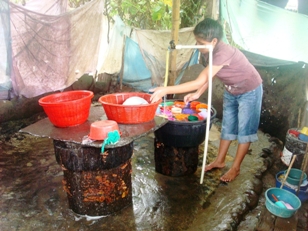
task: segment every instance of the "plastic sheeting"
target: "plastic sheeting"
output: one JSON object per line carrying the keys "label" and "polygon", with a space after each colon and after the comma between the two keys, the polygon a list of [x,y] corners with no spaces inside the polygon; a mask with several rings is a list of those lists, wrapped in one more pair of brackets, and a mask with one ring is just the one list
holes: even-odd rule
{"label": "plastic sheeting", "polygon": [[[139,66],[140,68],[149,70],[150,72],[151,81],[144,81],[146,86],[142,87],[137,84],[133,85],[138,85],[137,89],[143,89],[163,84],[165,75],[166,63],[166,53],[169,47],[169,43],[171,39],[171,31],[169,30],[160,31],[154,30],[142,30],[138,28],[131,28],[125,25],[119,17],[115,17],[115,23],[112,28],[110,37],[110,41],[106,50],[105,58],[99,70],[99,73],[106,72],[110,74],[115,74],[119,72],[122,66],[123,46],[125,50],[124,61],[124,68],[126,70],[123,74],[123,79],[125,83],[144,80],[149,77],[148,73],[140,73],[140,69],[136,68],[134,69],[138,72],[132,73],[132,67],[127,67],[127,65],[132,65]],[[181,50],[177,50],[176,67],[179,72],[189,60],[193,51],[192,49],[185,49]],[[178,44],[187,44],[191,45],[195,44],[195,39],[192,32],[194,28],[184,28],[179,31],[179,40]],[[123,42],[126,37],[130,38],[127,44]],[[132,55],[134,55],[135,60],[132,60]],[[129,73],[126,68],[131,68]],[[136,43],[133,46],[131,42]],[[138,53],[138,57],[136,57],[136,53]]]}
{"label": "plastic sheeting", "polygon": [[[107,48],[105,49],[105,53],[100,54],[105,56],[99,70],[99,73],[104,73],[115,74],[119,73],[122,65],[122,57],[124,57],[124,63],[123,83],[128,84],[133,87],[140,90],[145,91],[152,87],[158,86],[164,83],[166,64],[166,53],[169,47],[169,43],[171,39],[171,31],[169,30],[160,31],[152,30],[143,30],[126,26],[120,18],[116,16],[115,19],[115,23],[112,27]],[[193,51],[192,49],[184,49],[182,50],[177,50],[177,71],[180,72],[189,60]],[[193,28],[184,28],[179,31],[179,44],[195,44],[195,40],[192,32]],[[128,37],[128,41],[127,45],[124,39]],[[123,56],[123,50],[125,50],[125,54]],[[150,76],[151,80],[147,80]]]}
{"label": "plastic sheeting", "polygon": [[142,80],[149,79],[151,78],[151,73],[146,66],[139,47],[137,43],[136,43],[131,39],[126,37],[125,46],[124,60],[123,81],[125,81],[130,82]]}
{"label": "plastic sheeting", "polygon": [[[308,38],[308,16],[298,13],[289,11],[267,3],[265,2],[254,0],[221,0],[220,5],[220,15],[223,20],[229,24],[231,31],[233,40],[244,50],[257,54],[277,59],[297,62],[302,61],[308,64],[308,47],[306,44],[306,38]],[[262,64],[265,66],[267,65],[272,66],[270,58],[268,59],[266,64]]]}
{"label": "plastic sheeting", "polygon": [[[16,95],[31,97],[46,93],[64,89],[72,84],[85,73],[107,73],[113,75],[119,75],[124,62],[124,73],[123,77],[126,82],[137,83],[141,89],[147,89],[153,86],[161,85],[164,81],[166,62],[166,55],[171,37],[171,31],[143,30],[126,26],[119,17],[115,17],[115,24],[109,24],[107,18],[103,14],[105,5],[103,0],[93,0],[74,10],[67,8],[67,0],[37,0],[27,1],[26,7],[18,6],[5,0],[1,0],[0,5],[0,58],[0,88],[8,89],[12,83],[8,80],[11,76],[13,89]],[[263,66],[284,65],[299,61],[308,62],[308,47],[305,43],[308,32],[308,16],[288,11],[260,1],[252,0],[221,0],[220,6],[222,19],[230,25],[233,40],[243,48],[245,54],[254,65]],[[189,65],[197,63],[197,55],[191,60],[192,49],[176,50],[177,54],[176,65],[180,80],[182,71]],[[192,32],[194,28],[184,28],[179,31],[179,44],[192,45],[196,43]],[[128,37],[135,42],[134,47],[124,41]],[[134,52],[138,52],[138,56],[130,57]],[[8,12],[8,3],[10,7],[10,12]],[[10,50],[10,40],[12,45]],[[10,24],[8,20],[10,15]]]}
{"label": "plastic sheeting", "polygon": [[[148,92],[152,88],[164,85],[164,76],[157,79],[157,82],[153,83],[152,73],[148,69],[146,64],[144,61],[144,56],[146,60],[157,61],[157,59],[146,51],[142,50],[141,52],[139,45],[130,39],[128,37],[126,40],[125,47],[124,64],[123,83],[134,88],[135,89],[140,90],[144,92]],[[178,75],[175,84],[179,84],[184,73],[186,69],[190,66],[198,63],[199,50],[193,50],[191,56],[184,64],[181,69],[177,70],[179,74]],[[165,67],[161,67],[163,68],[159,69],[165,71]],[[155,67],[153,64],[152,71]]]}
{"label": "plastic sheeting", "polygon": [[[180,84],[185,71],[185,70],[191,66],[192,66],[199,63],[199,54],[200,54],[199,50],[195,49],[190,59],[183,67],[181,71],[177,77],[176,82],[175,80],[175,85]],[[196,78],[198,77],[196,76],[195,76]]]}
{"label": "plastic sheeting", "polygon": [[107,27],[103,27],[106,18],[103,14],[104,5],[104,1],[98,0],[94,0],[72,11],[66,8],[66,1],[60,1],[37,0],[33,1],[27,1],[26,8],[10,3],[11,38],[12,44],[12,63],[13,69],[11,77],[15,94],[27,97],[33,97],[45,93],[63,89],[69,86],[85,73],[96,73],[102,35]]}
{"label": "plastic sheeting", "polygon": [[[115,24],[109,24],[107,18],[103,15],[104,1],[98,0],[93,0],[76,9],[68,9],[66,0],[33,0],[27,2],[25,7],[10,3],[10,10],[11,37],[6,33],[5,42],[12,41],[12,60],[1,60],[1,64],[9,65],[12,61],[12,70],[11,77],[15,95],[22,95],[29,98],[46,93],[64,89],[72,84],[85,73],[107,73],[113,75],[119,74],[124,63],[124,79],[131,82],[144,80],[150,78],[146,88],[150,88],[149,83],[153,86],[161,85],[164,81],[166,55],[171,37],[171,31],[142,30],[126,26],[119,17],[115,17]],[[177,70],[180,71],[191,56],[192,50],[179,50],[177,54]],[[180,30],[179,44],[195,44],[192,34],[192,27]],[[139,45],[125,47],[125,40],[128,36]],[[4,54],[9,57],[9,47],[4,47]],[[138,57],[129,58],[134,52],[138,52]],[[122,61],[124,48],[126,49],[125,62]],[[1,74],[0,81],[10,76]],[[10,26],[7,22],[1,21],[2,25]],[[141,69],[145,70],[138,74]]]}
{"label": "plastic sheeting", "polygon": [[[101,43],[101,51],[99,56],[98,69],[98,73],[107,73],[112,75],[116,75],[119,73],[122,66],[123,50],[124,45],[125,47],[125,40],[124,42],[125,37],[130,37],[132,29],[124,24],[124,23],[119,16],[115,16],[114,19],[115,23],[111,26],[110,33],[106,33],[102,35],[102,39],[106,41]],[[107,28],[110,25],[106,25]]]}
{"label": "plastic sheeting", "polygon": [[[154,85],[159,85],[163,84],[165,75],[166,65],[166,53],[168,50],[171,39],[171,31],[167,30],[164,31],[148,30],[135,29],[133,32],[132,37],[139,45],[141,50],[145,51],[150,55],[146,55],[143,51],[142,54],[148,69],[152,72],[152,81]],[[176,66],[178,73],[189,60],[194,49],[182,49],[180,50],[175,50],[176,54]],[[184,28],[179,30],[178,42],[177,44],[193,45],[196,43],[193,34],[193,27],[189,28]]]}
{"label": "plastic sheeting", "polygon": [[0,2],[0,26],[0,39],[0,91],[7,91],[11,89],[11,81],[10,77],[11,73],[11,47],[10,40],[6,38],[10,38],[10,26],[9,5],[8,0],[3,0],[1,1]]}

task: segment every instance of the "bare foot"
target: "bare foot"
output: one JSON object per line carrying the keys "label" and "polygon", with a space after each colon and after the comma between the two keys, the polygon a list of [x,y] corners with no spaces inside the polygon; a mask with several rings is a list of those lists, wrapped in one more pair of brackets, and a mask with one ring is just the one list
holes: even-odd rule
{"label": "bare foot", "polygon": [[216,168],[223,168],[225,167],[225,163],[220,163],[216,160],[214,161],[205,167],[205,172]]}
{"label": "bare foot", "polygon": [[240,172],[241,171],[234,168],[231,168],[219,179],[224,182],[229,182],[233,180],[239,175]]}

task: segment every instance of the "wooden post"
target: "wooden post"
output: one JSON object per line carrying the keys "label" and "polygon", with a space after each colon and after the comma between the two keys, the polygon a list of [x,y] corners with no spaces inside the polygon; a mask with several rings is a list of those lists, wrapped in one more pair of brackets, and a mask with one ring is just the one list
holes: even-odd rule
{"label": "wooden post", "polygon": [[[174,41],[176,45],[178,44],[178,40],[180,21],[180,0],[173,0],[172,3],[172,25],[171,36],[171,40],[175,40]],[[170,72],[168,84],[169,86],[173,86],[175,84],[175,80],[177,76],[177,69],[176,60],[177,52],[175,49],[170,52]]]}
{"label": "wooden post", "polygon": [[217,9],[218,11],[217,7],[218,8],[217,0],[204,0],[206,1],[202,1],[202,5],[206,4],[206,13],[205,17],[209,17],[215,20],[219,19],[218,18]]}
{"label": "wooden post", "polygon": [[213,0],[212,3],[212,7],[211,18],[215,20],[217,20],[218,16],[217,11],[217,6],[218,8],[217,4],[217,0]]}
{"label": "wooden post", "polygon": [[123,39],[122,54],[122,63],[120,73],[120,89],[122,92],[123,81],[124,69],[125,61],[124,63],[125,53],[125,47],[126,41],[126,37],[124,34]]}

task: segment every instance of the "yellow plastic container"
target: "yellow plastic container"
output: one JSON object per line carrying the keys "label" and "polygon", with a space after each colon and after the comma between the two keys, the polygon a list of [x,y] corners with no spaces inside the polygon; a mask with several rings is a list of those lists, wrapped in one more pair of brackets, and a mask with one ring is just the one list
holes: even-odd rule
{"label": "yellow plastic container", "polygon": [[303,127],[301,131],[299,132],[305,135],[308,135],[308,127]]}

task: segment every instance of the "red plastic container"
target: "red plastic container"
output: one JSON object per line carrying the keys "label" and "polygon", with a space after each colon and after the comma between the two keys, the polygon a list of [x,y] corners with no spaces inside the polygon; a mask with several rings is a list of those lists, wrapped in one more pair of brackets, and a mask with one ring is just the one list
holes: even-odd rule
{"label": "red plastic container", "polygon": [[66,127],[75,126],[84,123],[88,118],[91,104],[91,100],[94,95],[92,91],[78,90],[74,91],[69,91],[58,93],[52,94],[39,99],[39,103],[43,108],[49,119],[51,123],[57,127]]}
{"label": "red plastic container", "polygon": [[189,103],[191,104],[190,105],[191,109],[196,109],[196,106],[201,103],[198,101],[193,101]]}
{"label": "red plastic container", "polygon": [[107,138],[109,132],[113,131],[118,130],[119,132],[120,133],[118,125],[116,121],[108,120],[103,120],[99,121],[96,121],[92,123],[90,129],[89,138],[95,140],[103,140]]}
{"label": "red plastic container", "polygon": [[[146,93],[134,92],[127,93],[118,93],[105,95],[100,97],[98,101],[102,104],[106,113],[108,119],[113,120],[119,123],[126,124],[134,124],[146,122],[153,120],[158,106],[162,100],[154,103],[150,103],[150,100],[151,95]],[[144,105],[122,105],[124,101],[133,96],[137,96],[147,100],[150,104]]]}

